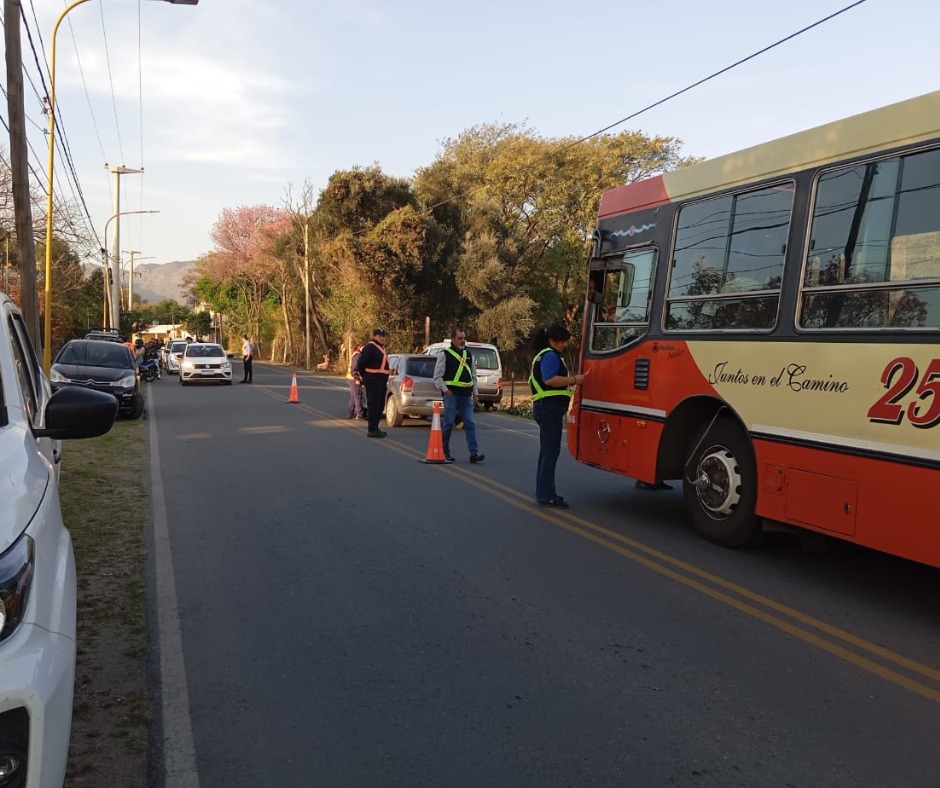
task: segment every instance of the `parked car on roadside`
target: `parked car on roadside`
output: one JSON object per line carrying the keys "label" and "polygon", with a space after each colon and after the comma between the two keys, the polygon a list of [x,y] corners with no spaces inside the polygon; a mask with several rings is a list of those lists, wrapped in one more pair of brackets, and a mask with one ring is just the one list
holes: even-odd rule
{"label": "parked car on roadside", "polygon": [[436,357],[422,354],[390,354],[388,364],[392,372],[389,377],[385,410],[385,418],[389,427],[400,427],[405,417],[430,417],[433,413],[434,402],[440,403],[442,408],[442,395],[433,382],[433,375]]}
{"label": "parked car on roadside", "polygon": [[63,524],[58,493],[60,440],[100,436],[112,427],[117,409],[115,397],[82,387],[66,387],[53,391],[30,342],[21,314],[7,295],[0,293],[0,454],[3,472],[0,476],[0,771],[0,785],[22,788],[62,788],[65,778],[71,726],[76,650],[76,569],[70,534]]}
{"label": "parked car on roadside", "polygon": [[180,365],[180,383],[185,386],[191,383],[218,382],[224,385],[232,385],[232,364],[221,345],[213,343],[201,343],[193,342],[185,346]]}
{"label": "parked car on roadside", "polygon": [[50,379],[54,390],[69,386],[79,386],[110,394],[117,400],[120,416],[133,419],[141,418],[144,408],[144,397],[134,356],[126,345],[107,341],[83,340],[70,340],[59,351],[50,369]]}
{"label": "parked car on roadside", "polygon": [[[495,345],[468,341],[466,346],[472,356],[477,377],[478,400],[485,410],[489,410],[500,403],[503,393],[502,366],[499,351]],[[435,356],[450,345],[449,340],[427,346],[422,352]]]}
{"label": "parked car on roadside", "polygon": [[89,339],[116,342],[122,344],[123,340],[120,334],[117,330],[107,330],[103,329],[88,332],[84,338]]}
{"label": "parked car on roadside", "polygon": [[184,340],[175,340],[170,343],[165,355],[164,362],[164,369],[169,374],[179,374],[180,368],[180,363],[187,344]]}

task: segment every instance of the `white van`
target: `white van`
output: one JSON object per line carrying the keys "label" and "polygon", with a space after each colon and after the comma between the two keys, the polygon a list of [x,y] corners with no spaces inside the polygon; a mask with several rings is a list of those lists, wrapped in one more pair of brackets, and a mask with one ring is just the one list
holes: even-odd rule
{"label": "white van", "polygon": [[[501,401],[503,392],[502,366],[499,351],[495,345],[467,341],[466,346],[473,358],[477,376],[478,399],[485,409],[489,410]],[[427,346],[422,352],[427,355],[436,355],[450,346],[450,339]]]}

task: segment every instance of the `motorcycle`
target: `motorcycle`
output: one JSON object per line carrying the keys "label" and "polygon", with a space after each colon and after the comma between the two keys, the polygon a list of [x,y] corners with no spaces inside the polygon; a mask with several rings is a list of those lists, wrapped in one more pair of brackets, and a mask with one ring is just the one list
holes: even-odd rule
{"label": "motorcycle", "polygon": [[143,359],[140,364],[139,371],[142,380],[146,382],[151,382],[160,378],[161,374],[158,358],[150,358],[148,359]]}

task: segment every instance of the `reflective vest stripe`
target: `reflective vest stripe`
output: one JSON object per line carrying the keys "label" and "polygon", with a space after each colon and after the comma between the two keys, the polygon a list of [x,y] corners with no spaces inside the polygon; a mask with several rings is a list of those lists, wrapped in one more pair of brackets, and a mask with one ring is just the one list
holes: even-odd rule
{"label": "reflective vest stripe", "polygon": [[382,354],[382,358],[381,367],[377,369],[375,368],[365,368],[365,373],[376,374],[389,374],[390,371],[388,367],[388,357],[384,347],[373,341],[369,343],[378,349]]}
{"label": "reflective vest stripe", "polygon": [[[444,381],[446,385],[450,386],[465,387],[473,387],[473,377],[471,369],[467,360],[468,352],[465,347],[462,355],[458,355],[451,347],[444,350],[458,360],[458,367],[453,379]],[[470,380],[464,381],[459,380],[465,371]]]}
{"label": "reflective vest stripe", "polygon": [[539,382],[535,374],[535,369],[542,355],[551,350],[551,348],[544,348],[533,359],[530,376],[528,381],[533,392],[533,402],[549,396],[565,396],[570,397],[570,389],[566,387],[562,389],[548,388],[543,388]]}

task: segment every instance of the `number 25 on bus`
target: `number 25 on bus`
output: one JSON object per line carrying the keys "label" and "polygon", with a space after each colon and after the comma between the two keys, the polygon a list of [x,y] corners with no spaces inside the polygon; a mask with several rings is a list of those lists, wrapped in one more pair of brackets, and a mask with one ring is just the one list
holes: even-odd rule
{"label": "number 25 on bus", "polygon": [[575,395],[569,416],[568,447],[578,461],[651,483],[680,478],[693,527],[708,540],[731,547],[747,544],[767,522],[807,529],[940,567],[940,95],[939,91],[603,193],[590,263],[581,365],[592,373]]}

